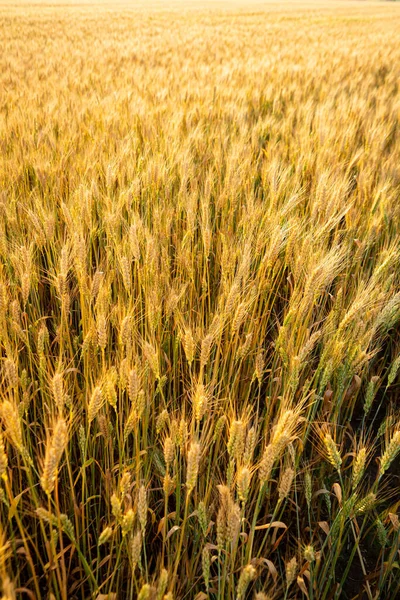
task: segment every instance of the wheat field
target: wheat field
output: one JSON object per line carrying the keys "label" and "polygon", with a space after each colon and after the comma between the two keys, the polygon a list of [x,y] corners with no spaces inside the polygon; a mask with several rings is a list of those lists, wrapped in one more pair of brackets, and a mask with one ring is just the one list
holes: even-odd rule
{"label": "wheat field", "polygon": [[323,600],[346,599],[395,600],[400,598],[400,403],[400,43],[400,4],[386,2],[310,1],[285,3],[232,1],[115,2],[6,2],[0,6],[0,579],[3,600]]}

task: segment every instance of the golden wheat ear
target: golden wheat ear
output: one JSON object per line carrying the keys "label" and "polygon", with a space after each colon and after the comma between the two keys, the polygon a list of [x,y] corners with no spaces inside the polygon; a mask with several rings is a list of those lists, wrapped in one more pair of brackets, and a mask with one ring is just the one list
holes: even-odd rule
{"label": "golden wheat ear", "polygon": [[53,427],[53,431],[46,444],[45,456],[43,464],[42,474],[40,480],[41,486],[45,493],[49,495],[53,492],[58,472],[59,463],[66,448],[68,443],[69,437],[68,427],[66,422],[63,418],[59,417]]}

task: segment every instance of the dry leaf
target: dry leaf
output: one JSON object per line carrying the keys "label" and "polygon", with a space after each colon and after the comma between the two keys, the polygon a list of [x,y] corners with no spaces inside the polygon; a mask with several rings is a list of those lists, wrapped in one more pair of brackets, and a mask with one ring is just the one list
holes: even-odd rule
{"label": "dry leaf", "polygon": [[303,578],[299,576],[297,578],[297,583],[301,591],[305,594],[307,598],[309,598],[308,591]]}
{"label": "dry leaf", "polygon": [[329,524],[325,521],[321,521],[317,523],[326,534],[327,535],[329,535],[330,527],[329,529]]}
{"label": "dry leaf", "polygon": [[334,483],[332,487],[337,498],[339,502],[339,505],[342,505],[342,492],[341,487],[338,483]]}
{"label": "dry leaf", "polygon": [[285,523],[278,521],[274,521],[274,522],[259,526],[257,526],[256,525],[255,530],[263,530],[271,528],[282,528],[287,529],[287,527]]}
{"label": "dry leaf", "polygon": [[180,529],[180,526],[176,525],[172,527],[167,534],[166,539],[167,541],[173,534],[173,533]]}

